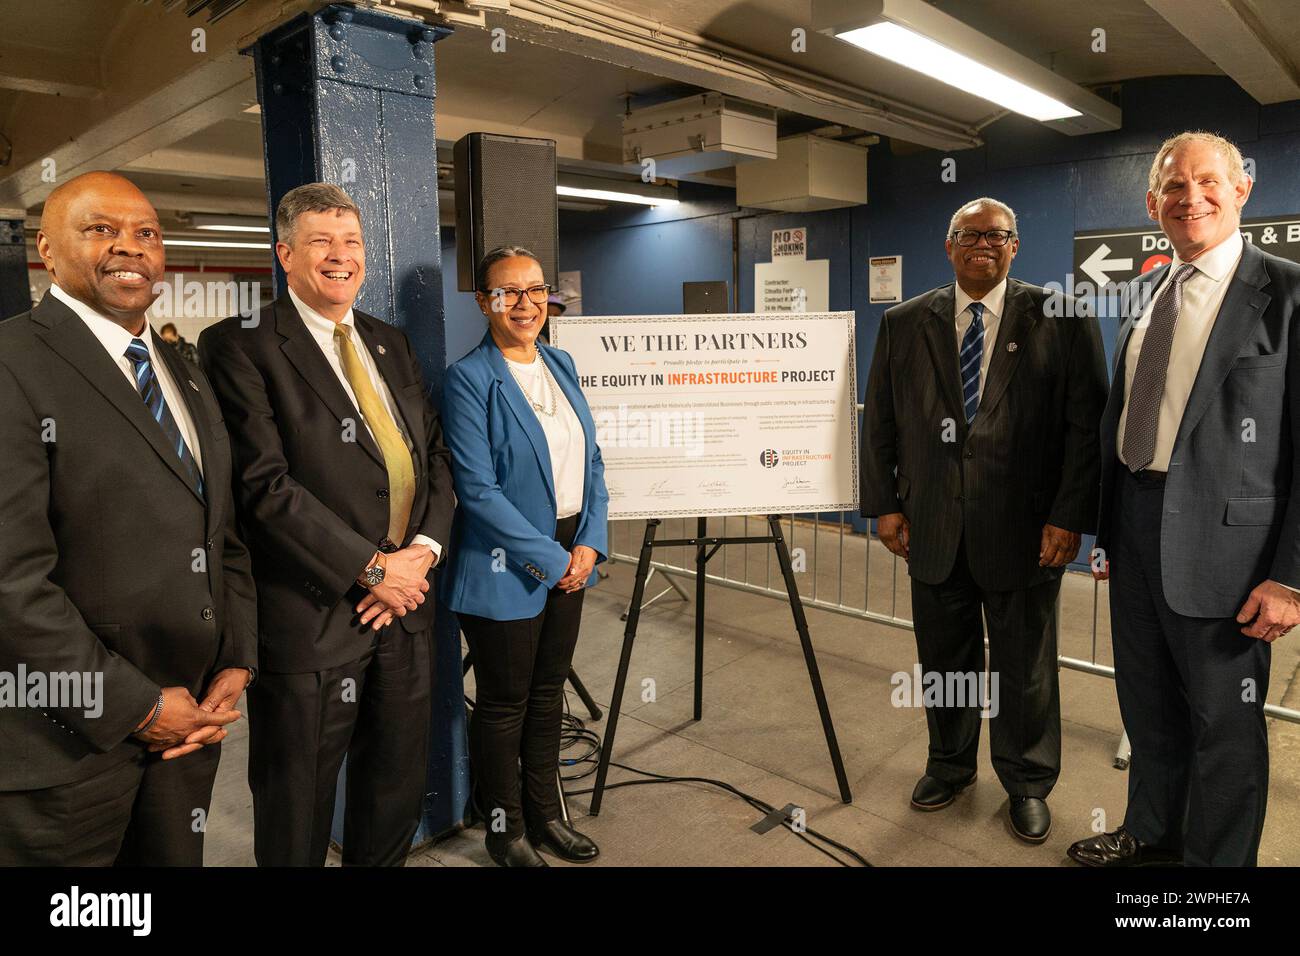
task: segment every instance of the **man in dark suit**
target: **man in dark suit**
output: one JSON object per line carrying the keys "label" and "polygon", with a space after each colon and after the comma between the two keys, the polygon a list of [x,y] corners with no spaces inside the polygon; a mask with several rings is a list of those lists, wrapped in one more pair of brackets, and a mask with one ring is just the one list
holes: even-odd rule
{"label": "man in dark suit", "polygon": [[352,309],[366,270],[359,209],[339,187],[316,182],[288,192],[276,210],[277,250],[289,287],[264,317],[232,317],[206,330],[199,339],[200,356],[221,400],[234,443],[235,492],[248,535],[258,591],[262,672],[250,695],[250,783],[254,798],[255,854],[259,865],[324,865],[339,773],[345,755],[348,761],[343,859],[346,865],[401,865],[418,826],[424,798],[432,704],[432,609],[429,576],[449,537],[454,503],[447,451],[411,343],[399,329]]}
{"label": "man in dark suit", "polygon": [[1095,575],[1109,580],[1117,695],[1132,748],[1126,818],[1121,828],[1073,844],[1069,856],[1088,866],[1119,866],[1181,861],[1190,865],[1253,865],[1256,861],[1268,791],[1268,746],[1264,707],[1270,672],[1270,643],[1300,622],[1300,361],[1291,361],[1300,313],[1300,268],[1242,241],[1239,216],[1252,188],[1237,147],[1221,137],[1200,132],[1173,136],[1159,149],[1149,175],[1147,207],[1175,250],[1172,263],[1136,280],[1130,292],[1101,432],[1102,488]]}
{"label": "man in dark suit", "polygon": [[248,553],[234,531],[228,438],[207,379],[150,331],[145,318],[165,269],[162,235],[155,211],[140,190],[120,176],[96,171],[56,187],[44,205],[36,246],[53,284],[36,308],[0,326],[0,611],[0,671],[17,694],[0,705],[0,865],[202,865],[204,826],[226,725],[241,716],[234,708],[255,667],[255,607]]}
{"label": "man in dark suit", "polygon": [[[891,551],[908,561],[917,647],[926,682],[946,689],[938,706],[927,706],[930,759],[910,801],[917,810],[940,810],[975,779],[982,700],[986,696],[993,766],[1009,797],[1010,820],[1015,834],[1033,844],[1046,840],[1052,822],[1046,801],[1060,770],[1060,728],[1056,639],[1056,605],[1063,568],[1078,552],[1082,534],[1093,530],[1097,493],[1097,423],[1105,397],[1105,363],[1096,320],[1078,316],[1074,303],[1007,276],[1019,244],[1013,210],[986,197],[963,205],[951,219],[946,247],[957,281],[887,310],[882,320],[868,380],[860,462],[862,515],[877,518],[880,539]],[[985,679],[984,618],[988,621],[989,668]],[[985,695],[969,692],[984,680]]]}

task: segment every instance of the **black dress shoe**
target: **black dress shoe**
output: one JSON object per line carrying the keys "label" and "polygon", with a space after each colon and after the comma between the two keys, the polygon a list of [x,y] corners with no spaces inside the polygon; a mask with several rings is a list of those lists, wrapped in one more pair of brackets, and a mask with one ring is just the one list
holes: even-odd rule
{"label": "black dress shoe", "polygon": [[1033,844],[1042,844],[1047,838],[1051,829],[1051,813],[1044,799],[1034,797],[1011,796],[1009,813],[1012,830],[1020,839]]}
{"label": "black dress shoe", "polygon": [[1181,854],[1162,848],[1143,844],[1122,826],[1115,831],[1098,835],[1072,844],[1067,851],[1070,858],[1081,865],[1095,867],[1178,866],[1182,861]]}
{"label": "black dress shoe", "polygon": [[918,782],[911,796],[911,807],[921,811],[933,811],[943,809],[953,802],[957,794],[975,782],[976,774],[972,774],[968,779],[963,782],[952,784],[926,774]]}
{"label": "black dress shoe", "polygon": [[497,843],[489,839],[486,843],[487,850],[494,862],[503,867],[544,867],[548,866],[526,836],[521,835],[507,842]]}
{"label": "black dress shoe", "polygon": [[548,850],[563,860],[576,863],[589,863],[598,857],[600,851],[594,841],[572,828],[561,819],[554,819],[537,828],[529,828],[528,837],[537,847]]}

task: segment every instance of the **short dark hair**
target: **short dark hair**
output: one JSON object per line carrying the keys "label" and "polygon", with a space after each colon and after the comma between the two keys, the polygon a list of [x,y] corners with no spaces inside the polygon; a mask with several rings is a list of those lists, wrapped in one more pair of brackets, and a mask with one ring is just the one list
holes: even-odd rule
{"label": "short dark hair", "polygon": [[536,255],[526,248],[519,246],[508,245],[495,248],[485,253],[479,261],[475,273],[475,282],[476,290],[485,293],[490,291],[489,277],[492,266],[505,259],[516,257],[523,257],[531,259],[540,265],[540,261]]}
{"label": "short dark hair", "polygon": [[167,322],[159,330],[159,335],[165,335],[170,329],[170,331],[179,335],[177,328],[174,323]]}
{"label": "short dark hair", "polygon": [[352,212],[360,222],[361,216],[360,209],[347,193],[335,184],[317,182],[294,187],[282,197],[277,207],[275,219],[277,240],[292,246],[298,220],[306,212],[317,213],[331,211]]}

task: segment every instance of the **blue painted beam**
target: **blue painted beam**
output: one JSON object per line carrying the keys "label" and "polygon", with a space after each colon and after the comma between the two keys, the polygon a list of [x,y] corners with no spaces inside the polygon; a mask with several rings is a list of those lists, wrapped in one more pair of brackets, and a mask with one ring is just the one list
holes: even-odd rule
{"label": "blue painted beam", "polygon": [[[434,44],[452,31],[377,11],[332,5],[314,14],[301,16],[257,40],[249,51],[255,58],[271,216],[284,193],[305,182],[326,181],[343,187],[360,207],[366,242],[367,277],[356,307],[402,328],[412,340],[436,403],[440,400],[446,357],[436,160]],[[450,830],[463,821],[470,792],[459,632],[453,613],[439,607],[437,613],[434,707],[425,816],[416,842]],[[278,262],[274,276],[277,294],[285,285]],[[341,787],[335,833],[338,838],[342,804]]]}
{"label": "blue painted beam", "polygon": [[28,311],[31,307],[30,279],[28,267],[24,223],[22,219],[0,219],[0,320]]}

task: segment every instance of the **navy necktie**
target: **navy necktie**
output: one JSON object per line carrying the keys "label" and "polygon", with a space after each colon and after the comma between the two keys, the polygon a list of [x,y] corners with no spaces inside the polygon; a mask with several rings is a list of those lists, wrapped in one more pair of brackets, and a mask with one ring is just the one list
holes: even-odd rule
{"label": "navy necktie", "polygon": [[134,338],[126,351],[126,357],[133,363],[136,384],[142,398],[155,421],[159,424],[167,441],[175,451],[183,466],[202,495],[204,491],[203,479],[197,463],[183,436],[175,419],[166,404],[161,387],[152,365],[150,354],[144,342],[139,338]]}
{"label": "navy necktie", "polygon": [[982,317],[984,306],[979,302],[974,302],[968,307],[974,317],[962,341],[959,358],[960,374],[966,420],[968,424],[974,419],[979,403],[980,370],[984,332]]}

